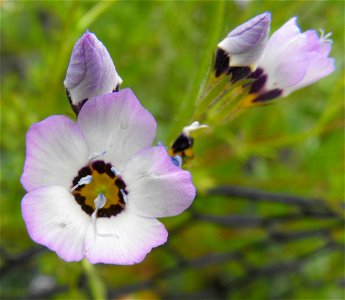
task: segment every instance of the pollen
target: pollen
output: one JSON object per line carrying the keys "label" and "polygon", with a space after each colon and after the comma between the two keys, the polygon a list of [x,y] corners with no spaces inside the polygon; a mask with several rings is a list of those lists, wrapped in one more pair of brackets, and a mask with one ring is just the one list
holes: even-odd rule
{"label": "pollen", "polygon": [[[74,196],[76,201],[81,207],[81,209],[91,216],[96,209],[94,200],[101,194],[105,196],[106,202],[97,212],[97,217],[109,217],[117,215],[125,209],[127,198],[126,186],[118,172],[114,172],[115,168],[109,163],[106,163],[101,160],[91,162],[80,170],[72,183],[72,187],[71,191]],[[82,178],[86,177],[90,175],[93,179],[86,184],[79,184]]]}

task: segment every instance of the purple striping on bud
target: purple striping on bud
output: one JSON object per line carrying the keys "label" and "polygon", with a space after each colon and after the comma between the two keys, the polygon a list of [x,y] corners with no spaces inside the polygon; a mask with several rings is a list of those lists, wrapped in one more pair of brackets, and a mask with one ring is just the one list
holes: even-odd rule
{"label": "purple striping on bud", "polygon": [[78,114],[81,108],[87,100],[92,97],[112,92],[112,91],[117,90],[122,81],[120,77],[117,73],[114,65],[109,53],[102,43],[97,38],[93,33],[87,31],[76,43],[73,50],[64,83],[68,97],[72,107],[76,114]]}
{"label": "purple striping on bud", "polygon": [[[227,67],[241,67],[250,66],[254,69],[257,61],[260,57],[264,49],[267,42],[270,28],[271,16],[269,12],[265,12],[253,18],[241,25],[237,27],[229,33],[227,37],[218,44],[218,50],[217,56],[221,54],[222,56],[226,55],[229,57],[228,66],[221,66],[221,69]],[[216,66],[217,64],[217,58],[216,59]]]}

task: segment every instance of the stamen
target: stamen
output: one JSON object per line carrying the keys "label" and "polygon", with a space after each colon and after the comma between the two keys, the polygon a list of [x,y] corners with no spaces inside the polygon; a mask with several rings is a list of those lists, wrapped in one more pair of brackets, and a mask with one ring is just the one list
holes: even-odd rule
{"label": "stamen", "polygon": [[111,170],[114,174],[115,176],[119,176],[120,175],[120,171],[114,167],[112,165]]}
{"label": "stamen", "polygon": [[200,125],[201,124],[197,121],[196,121],[191,124],[191,125],[184,127],[182,131],[186,136],[190,136],[190,132],[203,128],[208,128],[208,126],[204,124]]}
{"label": "stamen", "polygon": [[180,155],[176,155],[172,157],[171,156],[171,160],[175,166],[176,165],[177,167],[181,167],[183,163],[182,157]]}
{"label": "stamen", "polygon": [[108,152],[104,150],[105,151],[100,152],[96,152],[91,155],[90,155],[88,159],[91,160],[95,160],[103,156]]}
{"label": "stamen", "polygon": [[104,194],[100,193],[96,199],[94,201],[94,205],[95,203],[96,210],[103,208],[104,204],[105,206],[106,200],[106,196],[105,198]]}
{"label": "stamen", "polygon": [[120,189],[121,194],[126,205],[127,203],[128,205],[128,199],[126,194],[124,190],[122,189]]}
{"label": "stamen", "polygon": [[72,192],[79,187],[79,186],[84,185],[91,183],[92,179],[92,176],[91,175],[87,175],[87,176],[81,178],[76,185],[71,188],[71,192]]}
{"label": "stamen", "polygon": [[94,201],[95,208],[96,208],[94,212],[93,212],[91,216],[92,220],[92,225],[94,229],[94,238],[95,240],[98,234],[98,236],[107,237],[114,237],[119,238],[119,236],[115,234],[100,234],[97,230],[97,223],[96,225],[97,219],[97,214],[99,209],[103,208],[106,203],[106,197],[103,195],[105,194],[100,193]]}
{"label": "stamen", "polygon": [[320,35],[320,39],[321,43],[333,43],[333,40],[329,39],[329,38],[332,34],[332,32],[330,32],[325,35],[324,31],[323,29],[319,29]]}

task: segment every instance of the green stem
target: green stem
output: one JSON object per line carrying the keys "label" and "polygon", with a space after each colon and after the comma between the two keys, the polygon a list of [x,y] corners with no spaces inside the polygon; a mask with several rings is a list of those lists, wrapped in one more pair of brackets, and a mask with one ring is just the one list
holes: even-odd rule
{"label": "green stem", "polygon": [[167,135],[169,140],[174,138],[182,128],[192,121],[197,121],[192,118],[195,108],[195,104],[197,104],[198,98],[200,96],[212,69],[209,65],[210,60],[212,51],[215,49],[220,35],[223,23],[225,11],[225,0],[220,0],[215,2],[215,6],[213,19],[211,20],[215,20],[214,28],[211,32],[211,34],[208,38],[208,43],[204,50],[203,58],[197,69],[198,71],[195,75],[191,87],[187,93],[178,113],[177,113],[172,121]]}
{"label": "green stem", "polygon": [[116,0],[109,0],[107,1],[102,1],[96,4],[81,18],[79,20],[76,26],[79,33],[83,32],[86,29],[99,18],[102,14],[108,10],[111,5],[113,5]]}
{"label": "green stem", "polygon": [[82,265],[86,274],[88,281],[89,286],[94,300],[103,300],[107,299],[106,294],[106,288],[96,270],[95,266],[91,264],[85,259],[83,260],[82,261]]}

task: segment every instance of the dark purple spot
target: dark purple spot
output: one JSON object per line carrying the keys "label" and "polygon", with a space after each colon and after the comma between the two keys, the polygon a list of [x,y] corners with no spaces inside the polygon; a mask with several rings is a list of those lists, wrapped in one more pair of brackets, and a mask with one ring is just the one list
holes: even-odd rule
{"label": "dark purple spot", "polygon": [[105,162],[101,160],[97,160],[92,163],[92,167],[100,174],[102,174],[106,172],[106,167]]}
{"label": "dark purple spot", "polygon": [[215,76],[218,77],[223,73],[224,73],[228,70],[229,66],[229,62],[230,60],[228,54],[223,50],[219,48],[218,48],[216,52],[215,64],[214,66]]}
{"label": "dark purple spot", "polygon": [[111,169],[112,167],[113,166],[109,163],[108,162],[105,166],[105,172],[109,177],[114,178],[115,178],[115,175]]}
{"label": "dark purple spot", "polygon": [[248,67],[230,67],[227,74],[231,74],[231,82],[235,82],[239,80],[241,80],[249,76],[250,72],[250,68]]}
{"label": "dark purple spot", "polygon": [[264,71],[262,70],[264,69],[258,68],[253,72],[251,73],[249,77],[252,78],[256,78],[254,79],[261,77],[259,76],[263,75]]}
{"label": "dark purple spot", "polygon": [[83,205],[85,202],[86,198],[82,196],[79,194],[74,194],[75,199],[76,201],[79,205]]}
{"label": "dark purple spot", "polygon": [[119,90],[120,84],[117,84],[115,88],[112,92],[115,93],[113,92],[118,92]]}
{"label": "dark purple spot", "polygon": [[264,86],[267,80],[267,75],[262,75],[253,82],[250,89],[249,93],[255,93],[261,90]]}
{"label": "dark purple spot", "polygon": [[91,206],[84,204],[82,205],[81,206],[82,210],[91,216],[94,211],[94,210]]}
{"label": "dark purple spot", "polygon": [[[120,189],[117,195],[119,200],[119,201],[121,204],[125,204],[125,202],[123,196],[121,192],[121,191]],[[124,190],[123,190],[126,195],[128,194],[128,192]]]}
{"label": "dark purple spot", "polygon": [[117,178],[115,181],[115,185],[120,189],[125,189],[126,187],[125,183],[124,182],[121,178]]}
{"label": "dark purple spot", "polygon": [[103,208],[97,211],[97,217],[106,217],[110,218],[111,216],[115,216],[123,211],[123,207],[122,207],[118,204],[114,205],[112,205],[108,208]]}
{"label": "dark purple spot", "polygon": [[80,178],[80,180],[83,176],[84,177],[88,175],[91,175],[92,173],[91,169],[87,166],[79,170],[78,175]]}
{"label": "dark purple spot", "polygon": [[87,101],[89,99],[84,99],[80,101],[77,105],[75,105],[72,103],[72,99],[70,94],[68,90],[66,88],[66,95],[73,111],[74,111],[76,115],[78,115],[82,107]]}
{"label": "dark purple spot", "polygon": [[171,147],[174,154],[179,153],[177,152],[183,151],[193,146],[193,139],[190,137],[189,137],[182,133],[183,134],[180,134]]}
{"label": "dark purple spot", "polygon": [[257,96],[253,101],[252,99],[253,104],[255,102],[265,102],[271,100],[280,96],[281,96],[283,91],[280,89],[274,89]]}
{"label": "dark purple spot", "polygon": [[[91,175],[92,173],[91,169],[88,167],[83,167],[83,168],[79,170],[78,175],[73,179],[72,183],[72,187],[76,186],[81,178],[82,178],[88,175]],[[76,190],[80,190],[82,186],[85,186],[83,185],[76,188]]]}

